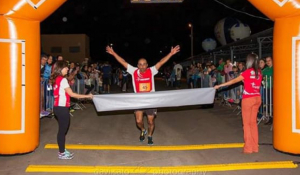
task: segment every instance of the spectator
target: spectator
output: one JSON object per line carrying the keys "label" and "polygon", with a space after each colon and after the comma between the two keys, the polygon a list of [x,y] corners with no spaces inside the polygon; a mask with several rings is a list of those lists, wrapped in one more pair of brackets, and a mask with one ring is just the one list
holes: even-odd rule
{"label": "spectator", "polygon": [[[241,94],[242,96],[241,91],[243,84],[242,82],[240,82],[236,83],[233,87],[234,94],[233,92],[232,97],[232,98],[234,101],[234,103],[239,104],[240,102],[241,97],[242,99]],[[233,71],[231,73],[231,79],[233,79],[239,77],[241,73],[240,73],[238,68],[235,66],[234,65],[232,69]]]}
{"label": "spectator", "polygon": [[91,71],[92,79],[93,77],[92,83],[94,86],[94,91],[97,95],[98,91],[98,83],[99,75],[100,71],[98,70],[97,69],[97,64],[95,63],[93,64],[91,64]]}
{"label": "spectator", "polygon": [[72,89],[76,89],[74,88],[75,84],[75,78],[77,77],[77,73],[78,75],[80,68],[79,70],[79,66],[76,66],[75,68],[75,63],[73,62],[71,62],[70,67],[68,71],[67,79],[71,88]]}
{"label": "spectator", "polygon": [[176,70],[172,69],[169,80],[170,82],[170,86],[173,87],[174,87],[175,83],[175,78],[176,74],[175,76],[175,71]]}
{"label": "spectator", "polygon": [[261,70],[264,70],[266,67],[266,63],[264,59],[260,59],[259,62],[259,66]]}
{"label": "spectator", "polygon": [[88,70],[88,66],[86,64],[82,69],[81,71],[83,74],[85,85],[85,89],[87,89],[86,93],[85,93],[86,95],[90,93],[93,89],[94,87],[92,83],[91,84],[90,74]]}
{"label": "spectator", "polygon": [[41,57],[41,61],[40,78],[40,84],[41,88],[40,95],[40,117],[48,116],[51,113],[47,111],[45,109],[46,106],[45,105],[46,98],[45,98],[47,83],[44,78],[44,74],[46,69],[46,65],[48,58],[46,55],[42,55]]}
{"label": "spectator", "polygon": [[128,86],[128,78],[129,74],[124,68],[122,71],[122,83],[121,88],[122,92],[127,92]]}
{"label": "spectator", "polygon": [[62,55],[58,55],[56,58],[56,62],[55,62],[52,67],[52,72],[53,72],[56,66],[56,63],[57,61],[61,60],[59,61],[63,60],[63,56]]}
{"label": "spectator", "polygon": [[[274,99],[269,97],[273,94],[273,66],[272,59],[271,57],[267,57],[266,60],[267,67],[262,71],[263,76],[266,86],[266,94],[268,98],[266,99],[269,105],[268,108],[268,114],[272,113],[271,112],[271,107],[273,104],[273,100],[270,99]],[[266,122],[267,123],[264,123],[268,125],[273,123],[273,116],[270,116]]]}
{"label": "spectator", "polygon": [[84,61],[83,61],[81,66],[84,67],[84,66],[88,66],[89,64],[89,58],[84,58]]}
{"label": "spectator", "polygon": [[[259,66],[262,71],[267,67],[265,66],[267,66],[265,61],[264,59],[260,59],[259,62]],[[262,119],[260,118],[263,117],[265,109],[264,105],[261,105],[260,110],[260,112],[258,114],[258,119]],[[265,89],[263,88],[261,88],[261,91],[260,91],[262,99],[263,104],[266,104],[265,93]],[[262,86],[266,86],[263,84],[265,84],[264,80],[262,82]],[[269,120],[270,119],[267,119],[267,123]],[[264,77],[262,78],[264,79]]]}
{"label": "spectator", "polygon": [[71,62],[69,67],[68,74],[69,74],[75,70],[75,63],[73,62]]}
{"label": "spectator", "polygon": [[88,66],[88,71],[89,79],[92,89],[91,91],[93,91],[95,86],[95,82],[96,78],[99,78],[97,77],[96,76],[96,75],[93,69],[93,64],[90,65],[92,66]]}
{"label": "spectator", "polygon": [[53,58],[50,54],[50,56],[48,56],[47,64],[45,66],[44,76],[44,80],[46,85],[44,92],[45,92],[45,107],[46,111],[51,112],[52,115],[53,113],[53,107],[54,99],[52,86],[49,82],[49,81],[51,74]]}
{"label": "spectator", "polygon": [[232,68],[233,66],[231,62],[232,61],[228,59],[227,61],[226,59],[226,65],[224,65],[225,80],[226,82],[231,80],[232,79],[230,75],[230,72],[232,72]]}
{"label": "spectator", "polygon": [[[178,88],[179,88],[180,84],[181,74],[181,73],[183,69],[182,65],[178,63],[178,64],[175,62],[173,62],[174,68],[173,69],[175,72],[175,87]],[[180,76],[179,78],[176,76]]]}
{"label": "spectator", "polygon": [[82,67],[78,64],[76,67],[76,69],[79,69],[77,76],[77,81],[79,81],[79,90],[76,91],[80,94],[84,94],[85,86],[85,74],[86,76],[85,72],[82,72],[83,68],[83,66],[81,70],[80,68]]}
{"label": "spectator", "polygon": [[203,71],[201,63],[197,63],[196,68],[195,66],[194,79],[194,88],[201,88],[201,83],[202,73]]}
{"label": "spectator", "polygon": [[218,65],[217,69],[219,72],[223,72],[224,71],[224,67],[225,63],[223,60],[223,59],[222,57],[219,61],[219,67]]}
{"label": "spectator", "polygon": [[82,79],[84,79],[80,71],[80,65],[81,64],[77,63],[75,64],[75,68],[73,72],[71,73],[74,74],[74,79],[70,81],[73,81],[75,87],[74,89],[77,93],[82,94],[84,93],[80,91],[82,90],[80,89],[84,89],[84,87],[81,87],[81,83]]}
{"label": "spectator", "polygon": [[213,63],[210,67],[209,76],[210,74],[211,78],[212,86],[215,86],[217,84],[217,80],[216,76],[218,75],[216,75],[217,71],[216,68],[214,64]]}
{"label": "spectator", "polygon": [[112,74],[112,69],[108,62],[105,62],[104,66],[102,67],[103,77],[104,93],[107,92],[105,93],[110,93],[110,89]]}
{"label": "spectator", "polygon": [[182,69],[178,68],[177,67],[176,76],[176,88],[179,89],[181,85],[181,79]]}
{"label": "spectator", "polygon": [[195,67],[192,63],[190,66],[190,69],[189,69],[187,74],[188,78],[187,80],[189,88],[193,88],[192,89],[194,88],[194,81]]}
{"label": "spectator", "polygon": [[48,58],[46,55],[42,55],[41,58],[41,66],[40,73],[41,81],[45,80],[43,78],[44,76],[45,66],[47,62]]}
{"label": "spectator", "polygon": [[238,67],[238,72],[240,73],[244,72],[246,68],[245,69],[245,64],[243,62],[239,62]]}
{"label": "spectator", "polygon": [[59,61],[63,60],[63,56],[62,55],[58,55],[57,57],[57,61]]}
{"label": "spectator", "polygon": [[117,86],[122,87],[122,79],[123,77],[121,68],[117,67],[119,68],[113,69],[115,70],[114,73],[115,71],[114,76],[114,84],[117,84]]}
{"label": "spectator", "polygon": [[102,73],[100,73],[98,79],[98,84],[99,94],[102,93],[103,93],[103,84]]}
{"label": "spectator", "polygon": [[166,68],[165,66],[164,72],[164,76],[166,81],[166,85],[169,86],[170,83],[169,82],[171,75],[172,71],[171,73],[171,69],[168,65]]}
{"label": "spectator", "polygon": [[202,86],[203,88],[212,87],[211,75],[210,77],[209,72],[211,72],[211,70],[209,67],[208,69],[204,69],[203,71],[202,80]]}
{"label": "spectator", "polygon": [[48,57],[47,55],[47,61],[45,65],[44,78],[44,79],[48,79],[49,81],[52,71],[53,62],[53,58],[50,54]]}
{"label": "spectator", "polygon": [[43,76],[44,80],[49,80],[50,79],[52,66],[53,61],[53,57],[51,56],[49,56],[45,65],[44,66],[44,71]]}

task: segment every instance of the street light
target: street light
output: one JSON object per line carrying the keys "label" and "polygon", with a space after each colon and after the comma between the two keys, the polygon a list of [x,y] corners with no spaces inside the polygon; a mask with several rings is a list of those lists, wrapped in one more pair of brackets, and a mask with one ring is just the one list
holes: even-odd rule
{"label": "street light", "polygon": [[191,36],[190,34],[191,40],[191,57],[193,57],[193,26],[190,22],[188,25],[191,30]]}

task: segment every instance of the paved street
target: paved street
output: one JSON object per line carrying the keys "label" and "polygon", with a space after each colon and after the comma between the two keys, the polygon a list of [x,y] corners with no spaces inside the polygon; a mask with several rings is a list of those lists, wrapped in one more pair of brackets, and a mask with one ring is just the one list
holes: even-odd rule
{"label": "paved street", "polygon": [[[65,166],[69,165],[82,166],[117,166],[126,167],[130,166],[137,167],[170,167],[198,165],[218,165],[238,163],[250,163],[288,161],[300,161],[300,157],[280,153],[273,149],[272,145],[272,133],[269,125],[259,124],[260,148],[260,152],[255,154],[248,155],[242,154],[242,148],[222,148],[194,150],[160,151],[151,151],[151,147],[146,151],[124,150],[78,149],[68,149],[76,154],[73,160],[59,160],[57,157],[57,149],[44,149],[45,145],[50,144],[56,144],[56,136],[58,128],[57,120],[49,118],[41,118],[40,139],[40,146],[33,152],[25,155],[13,156],[0,156],[0,175],[42,174],[48,175],[53,174],[57,175],[62,174],[75,174],[73,173],[41,173],[26,173],[25,170],[30,165],[58,165]],[[198,106],[175,108],[169,108],[159,109],[156,121],[156,126],[154,136],[154,144],[153,148],[157,146],[178,146],[203,145],[212,144],[243,143],[243,133],[241,120],[241,116],[237,115],[233,111],[234,107],[222,106],[217,101],[213,108],[202,108]],[[86,104],[87,109],[75,111],[71,120],[71,124],[67,138],[67,144],[82,145],[106,145],[129,146],[136,148],[143,146],[147,146],[147,142],[139,143],[139,131],[136,126],[133,111],[129,111],[97,113],[92,104]],[[185,174],[239,175],[239,174],[248,175],[283,175],[295,175],[300,173],[300,168],[276,169],[267,169],[253,170],[250,166],[241,170],[233,171],[191,172]],[[159,78],[156,85],[157,90],[169,90]],[[184,174],[176,169],[170,174]],[[115,87],[113,93],[118,93]],[[101,172],[101,169],[93,174]],[[124,170],[123,174],[129,173]],[[111,172],[105,174],[116,174]]]}

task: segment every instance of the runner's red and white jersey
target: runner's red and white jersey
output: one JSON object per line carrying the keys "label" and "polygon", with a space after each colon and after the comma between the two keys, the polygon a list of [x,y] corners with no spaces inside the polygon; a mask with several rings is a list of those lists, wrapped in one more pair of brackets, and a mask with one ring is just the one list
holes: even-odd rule
{"label": "runner's red and white jersey", "polygon": [[69,87],[70,87],[68,83],[67,79],[61,76],[58,76],[55,81],[55,83],[53,87],[54,99],[54,106],[69,107],[70,107],[70,96],[66,93],[65,89]]}
{"label": "runner's red and white jersey", "polygon": [[129,64],[128,64],[127,68],[127,72],[132,75],[132,81],[135,93],[150,92],[154,92],[155,90],[154,77],[158,72],[155,66],[149,68],[148,67],[144,73],[140,72],[138,68],[136,67],[134,67]]}

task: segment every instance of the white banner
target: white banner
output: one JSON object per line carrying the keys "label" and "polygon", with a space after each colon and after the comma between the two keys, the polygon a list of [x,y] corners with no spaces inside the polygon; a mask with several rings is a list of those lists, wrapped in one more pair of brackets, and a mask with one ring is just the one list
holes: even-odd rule
{"label": "white banner", "polygon": [[94,95],[93,101],[96,108],[98,112],[105,111],[128,110],[144,109],[149,108],[172,107],[185,106],[192,105],[211,104],[214,102],[215,90],[214,88],[199,88],[197,89],[174,90],[166,91],[161,91],[145,93],[138,93],[112,94],[98,95]]}

